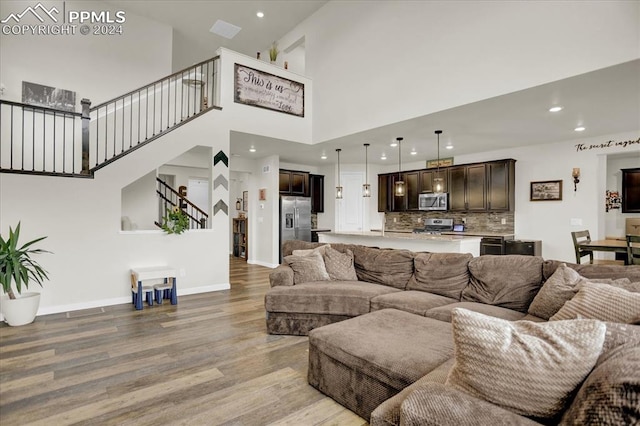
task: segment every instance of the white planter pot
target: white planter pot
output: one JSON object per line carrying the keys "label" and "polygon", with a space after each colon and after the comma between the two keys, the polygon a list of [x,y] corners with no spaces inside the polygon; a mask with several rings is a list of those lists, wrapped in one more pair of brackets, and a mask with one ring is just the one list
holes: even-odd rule
{"label": "white planter pot", "polygon": [[40,301],[40,293],[25,292],[19,297],[12,300],[6,295],[2,296],[1,299],[0,309],[4,317],[5,322],[12,326],[17,326],[29,324],[33,322],[37,313]]}

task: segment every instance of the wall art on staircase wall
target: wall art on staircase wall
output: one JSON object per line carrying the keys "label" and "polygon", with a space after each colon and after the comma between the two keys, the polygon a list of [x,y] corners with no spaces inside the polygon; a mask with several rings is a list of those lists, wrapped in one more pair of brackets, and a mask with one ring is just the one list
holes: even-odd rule
{"label": "wall art on staircase wall", "polygon": [[26,104],[45,107],[60,110],[71,112],[75,112],[76,102],[76,93],[72,91],[38,84],[24,81],[22,83],[22,102]]}
{"label": "wall art on staircase wall", "polygon": [[268,73],[241,65],[236,63],[234,70],[234,102],[268,109],[293,115],[304,117],[304,84]]}

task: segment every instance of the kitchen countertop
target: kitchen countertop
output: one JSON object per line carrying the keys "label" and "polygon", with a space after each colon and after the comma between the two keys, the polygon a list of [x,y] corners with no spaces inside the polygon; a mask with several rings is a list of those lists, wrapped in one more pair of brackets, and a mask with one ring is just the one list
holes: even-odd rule
{"label": "kitchen countertop", "polygon": [[[507,232],[503,233],[499,232],[495,232],[465,231],[461,232],[445,231],[440,235],[454,235],[476,237],[501,237],[503,238],[514,237],[514,233],[509,233]],[[387,230],[385,234],[392,233],[403,234],[401,233],[409,234],[413,234],[413,230]],[[381,232],[381,230],[377,229],[375,230],[370,230],[373,232]]]}
{"label": "kitchen countertop", "polygon": [[363,231],[359,232],[355,231],[349,232],[326,232],[326,234],[340,236],[340,235],[353,236],[372,237],[395,238],[418,240],[446,241],[475,240],[479,240],[479,236],[463,235],[459,235],[462,233],[438,234],[433,234],[417,233],[402,231],[386,231],[383,233],[380,231]]}

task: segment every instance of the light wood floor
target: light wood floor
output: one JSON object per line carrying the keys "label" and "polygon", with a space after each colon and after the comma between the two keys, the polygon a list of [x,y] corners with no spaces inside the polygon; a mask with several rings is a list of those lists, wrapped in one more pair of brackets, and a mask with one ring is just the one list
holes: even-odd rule
{"label": "light wood floor", "polygon": [[125,425],[216,425],[220,424],[247,425],[283,424],[288,425],[363,425],[365,421],[307,384],[308,339],[304,337],[267,335],[265,327],[264,295],[268,287],[268,269],[231,258],[231,290],[179,297],[179,305],[166,304],[137,311],[129,304],[38,317],[33,324],[17,328],[0,324],[0,425],[5,426],[40,424],[51,426],[76,424]]}

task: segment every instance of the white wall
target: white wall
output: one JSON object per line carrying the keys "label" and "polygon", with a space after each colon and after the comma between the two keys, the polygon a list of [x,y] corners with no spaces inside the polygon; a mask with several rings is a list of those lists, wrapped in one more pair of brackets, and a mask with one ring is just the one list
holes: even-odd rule
{"label": "white wall", "polygon": [[[0,35],[0,78],[6,89],[4,99],[21,102],[22,80],[74,91],[79,111],[81,98],[88,98],[95,105],[123,94],[171,73],[172,30],[169,26],[127,12],[122,35],[70,35]],[[111,11],[112,15],[119,8],[102,1],[65,1],[65,10],[78,10]],[[35,6],[33,1],[1,1],[0,6],[0,16],[5,17],[10,13],[19,13],[29,6]],[[61,8],[60,2],[43,1],[44,6]]]}
{"label": "white wall", "polygon": [[[158,220],[158,198],[156,192],[156,171],[154,170],[128,185],[121,190],[122,214],[123,225],[122,230],[157,230],[158,229],[154,222]],[[128,220],[129,229],[124,226]]]}
{"label": "white wall", "polygon": [[[330,1],[278,42],[283,46],[305,36],[306,74],[313,79],[316,92],[320,94],[314,103],[314,142],[319,142],[523,89],[640,58],[640,3],[627,1],[574,2],[546,1],[481,2],[480,1]],[[588,55],[580,54],[586,46],[590,47]]]}

